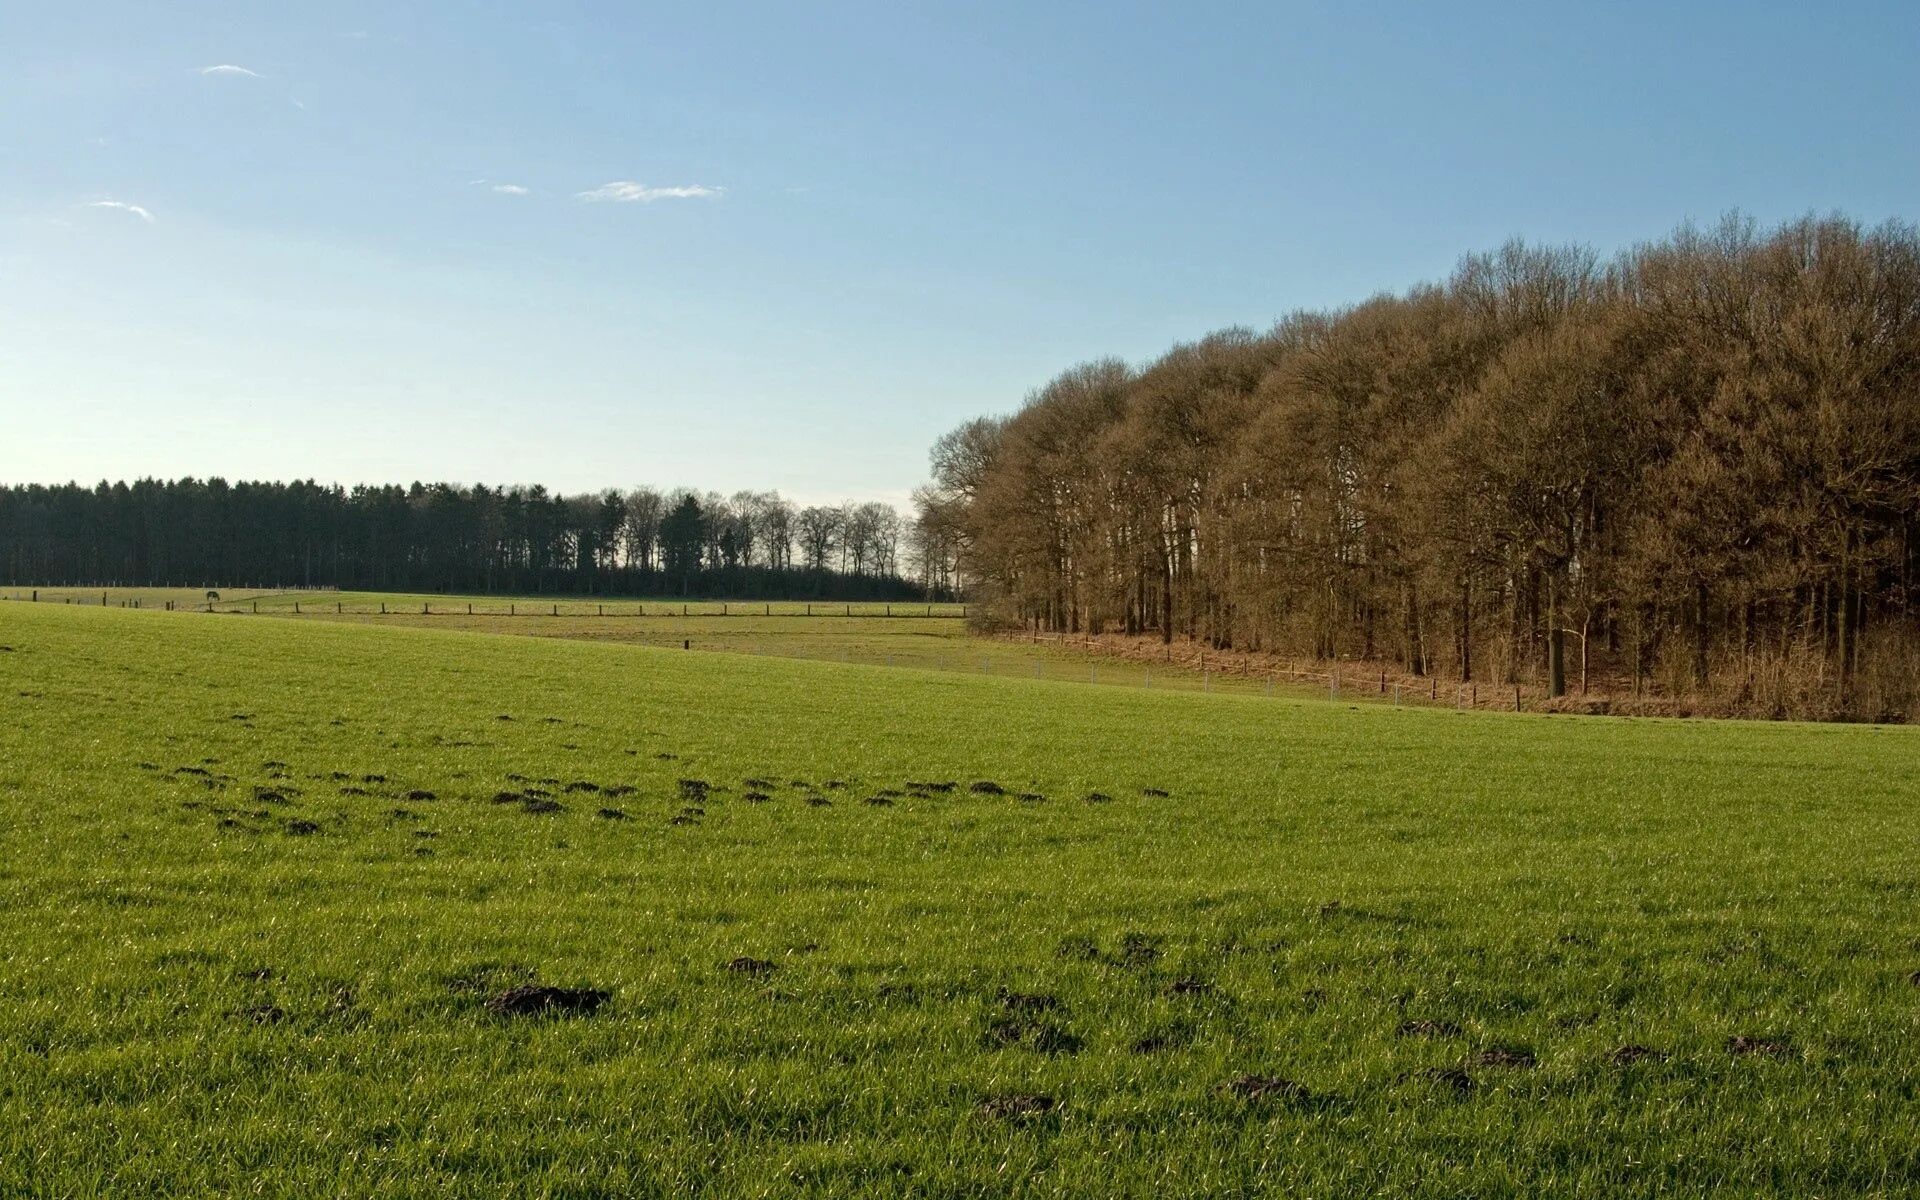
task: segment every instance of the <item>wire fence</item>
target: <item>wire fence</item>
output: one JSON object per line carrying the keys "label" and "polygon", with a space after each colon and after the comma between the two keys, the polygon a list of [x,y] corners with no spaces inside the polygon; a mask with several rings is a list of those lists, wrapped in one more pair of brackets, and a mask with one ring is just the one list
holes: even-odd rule
{"label": "wire fence", "polygon": [[222,600],[210,592],[205,600],[147,594],[114,596],[108,591],[80,594],[29,589],[0,598],[17,601],[226,614],[280,615],[598,618],[748,617],[771,618],[966,619],[971,607],[960,603],[790,601],[600,601],[400,599],[353,601],[326,598],[324,593],[297,595],[282,593]]}

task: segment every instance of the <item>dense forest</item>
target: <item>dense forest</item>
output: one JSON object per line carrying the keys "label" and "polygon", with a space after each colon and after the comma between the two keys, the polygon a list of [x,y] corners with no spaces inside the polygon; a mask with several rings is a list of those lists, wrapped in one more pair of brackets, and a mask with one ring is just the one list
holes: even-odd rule
{"label": "dense forest", "polygon": [[969,422],[938,441],[916,519],[940,573],[964,573],[1006,619],[1049,630],[1124,633],[1304,659],[1365,659],[1451,679],[1525,682],[1547,693],[1688,696],[1751,715],[1912,717],[1920,659],[1920,243],[1912,226],[1808,218],[1766,231],[1737,216],[1602,260],[1589,250],[1515,245],[1465,259],[1449,279],[1331,313],[1298,312],[1264,333],[1221,331],[1139,367],[1109,359],[1073,367],[1038,390],[1014,416]]}
{"label": "dense forest", "polygon": [[459,592],[730,596],[738,598],[907,599],[930,590],[900,575],[904,525],[898,513],[882,503],[797,507],[773,493],[706,494],[639,489],[575,496],[554,496],[542,488],[428,485],[341,488],[311,483],[229,483],[216,479],[0,488],[0,573],[10,585],[264,585]]}

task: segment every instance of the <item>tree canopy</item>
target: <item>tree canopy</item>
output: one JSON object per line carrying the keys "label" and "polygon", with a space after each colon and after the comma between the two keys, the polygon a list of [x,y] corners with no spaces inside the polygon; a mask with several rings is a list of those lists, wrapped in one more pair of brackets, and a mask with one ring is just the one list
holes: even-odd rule
{"label": "tree canopy", "polygon": [[664,493],[648,488],[561,497],[539,486],[498,488],[447,484],[345,488],[305,482],[229,482],[213,479],[0,488],[0,573],[10,584],[123,586],[249,584],[459,592],[613,593],[857,599],[919,597],[927,589],[902,574],[902,520],[890,506],[872,503],[798,508],[775,493]]}
{"label": "tree canopy", "polygon": [[1904,223],[1868,229],[1844,218],[1802,219],[1765,232],[1735,216],[1706,231],[1688,228],[1602,263],[1589,250],[1516,244],[1466,258],[1449,279],[1331,313],[1295,313],[1264,333],[1223,330],[1136,368],[1112,359],[1073,367],[1042,387],[1010,418],[970,420],[934,445],[932,483],[917,496],[921,540],[992,596],[1004,617],[1052,630],[1126,632],[1302,656],[1376,659],[1463,679],[1538,680],[1554,694],[1580,686],[1582,668],[1613,671],[1625,687],[1722,696],[1740,711],[1878,714],[1911,710],[1920,663],[1914,601],[1920,566],[1920,238]]}

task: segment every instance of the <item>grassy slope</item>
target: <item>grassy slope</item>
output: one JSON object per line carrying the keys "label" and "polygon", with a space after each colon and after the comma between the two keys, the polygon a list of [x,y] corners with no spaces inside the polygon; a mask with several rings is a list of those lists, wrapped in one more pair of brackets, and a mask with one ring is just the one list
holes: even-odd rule
{"label": "grassy slope", "polygon": [[[888,1190],[1223,1194],[1293,1185],[1316,1194],[1628,1194],[1725,1186],[1778,1195],[1898,1193],[1920,1172],[1917,1067],[1920,740],[1912,730],[1517,717],[1139,691],[469,634],[74,608],[0,608],[0,808],[0,1192],[457,1193],[502,1189],[558,1195]],[[515,968],[615,992],[598,1016],[512,1023],[488,1017],[451,979],[511,982]],[[1059,1010],[1019,1019],[1081,1039],[1078,1053],[991,1047],[1001,987],[1058,996]],[[568,811],[542,816],[487,801],[512,775],[637,786],[621,800],[562,793]],[[959,793],[868,807],[860,798],[911,780],[983,780],[1047,796],[1045,803]],[[1492,1046],[1528,1048],[1539,1067],[1472,1067],[1470,1092],[1420,1074]],[[1314,1098],[1239,1100],[1218,1085],[1250,1071],[1298,1080]],[[981,1099],[1010,1091],[1058,1098],[1045,1118],[1012,1124],[975,1111]],[[671,825],[680,777],[715,785],[698,824]],[[1736,1034],[1789,1042],[1781,1058],[1729,1054]],[[1458,1024],[1460,1037],[1398,1037],[1417,1018]],[[816,808],[790,780],[848,782]],[[1671,1055],[1618,1066],[1609,1052],[1630,1042]],[[742,954],[779,964],[762,978],[720,968]],[[744,779],[778,780],[772,802],[745,803]],[[216,790],[180,766],[233,776]]]}

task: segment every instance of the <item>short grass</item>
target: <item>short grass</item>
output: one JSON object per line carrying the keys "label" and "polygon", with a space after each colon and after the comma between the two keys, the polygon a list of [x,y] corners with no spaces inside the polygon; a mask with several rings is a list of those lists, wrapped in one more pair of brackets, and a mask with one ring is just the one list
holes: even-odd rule
{"label": "short grass", "polygon": [[[1913,730],[1511,716],[1117,688],[445,631],[41,605],[0,605],[0,1195],[1389,1195],[1910,1195],[1920,1174],[1920,855],[1920,739]],[[500,1016],[485,1001],[529,980],[610,993],[590,1016]]]}
{"label": "short grass", "polygon": [[[621,643],[706,652],[763,655],[1127,687],[1312,697],[1327,693],[1324,683],[1225,675],[1182,661],[1144,663],[1090,655],[1056,637],[1030,642],[970,635],[962,604],[937,604],[564,598],[327,591],[222,592],[220,602],[209,604],[202,593],[175,589],[38,589],[39,601],[93,607],[164,608],[169,601],[178,609],[203,613],[295,617],[306,622],[331,621]],[[1360,685],[1342,693],[1356,702],[1398,700]],[[34,589],[0,590],[0,599],[26,601]],[[1423,699],[1408,693],[1408,704]]]}
{"label": "short grass", "polygon": [[[202,606],[206,604],[206,588],[39,587],[24,585],[0,585],[0,599],[9,602],[33,602],[74,606],[163,608],[170,603],[178,607]],[[220,592],[224,600],[233,604],[287,594],[267,589],[228,589]]]}

